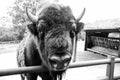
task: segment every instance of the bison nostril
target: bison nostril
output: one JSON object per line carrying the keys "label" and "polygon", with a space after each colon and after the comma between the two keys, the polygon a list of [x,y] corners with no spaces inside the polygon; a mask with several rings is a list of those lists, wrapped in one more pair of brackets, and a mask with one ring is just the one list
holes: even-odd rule
{"label": "bison nostril", "polygon": [[57,66],[57,62],[54,60],[50,60],[52,59],[49,60],[52,65],[52,66],[56,68]]}
{"label": "bison nostril", "polygon": [[71,60],[71,56],[69,55],[65,55],[63,58],[64,62],[69,62]]}
{"label": "bison nostril", "polygon": [[64,63],[65,68],[67,66],[68,66],[69,63],[67,62],[68,63]]}
{"label": "bison nostril", "polygon": [[71,58],[68,58],[64,59],[64,62],[68,62],[72,59]]}

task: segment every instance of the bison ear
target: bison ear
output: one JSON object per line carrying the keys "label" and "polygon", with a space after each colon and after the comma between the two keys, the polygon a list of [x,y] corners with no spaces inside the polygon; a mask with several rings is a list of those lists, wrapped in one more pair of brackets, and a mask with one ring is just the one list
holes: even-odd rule
{"label": "bison ear", "polygon": [[27,27],[31,34],[36,35],[38,34],[36,24],[34,23],[30,24],[28,24]]}
{"label": "bison ear", "polygon": [[84,23],[80,22],[77,22],[76,34],[78,34],[84,27]]}

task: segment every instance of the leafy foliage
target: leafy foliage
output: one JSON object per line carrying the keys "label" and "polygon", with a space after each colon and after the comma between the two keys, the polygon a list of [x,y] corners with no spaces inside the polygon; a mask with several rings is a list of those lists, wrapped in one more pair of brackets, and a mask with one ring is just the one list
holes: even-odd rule
{"label": "leafy foliage", "polygon": [[[9,21],[6,19],[8,18],[5,18],[4,19],[5,22],[1,24],[0,31],[0,41],[7,41],[18,40],[22,40],[24,36],[25,30],[26,32],[26,26],[28,22],[29,24],[29,21],[26,15],[25,10],[27,6],[34,15],[35,15],[36,11],[36,7],[40,2],[42,0],[16,0],[13,6],[9,7],[8,15],[12,17],[12,26],[14,26],[10,29],[11,28],[5,28],[5,26],[9,26],[4,23]],[[0,20],[4,21],[2,20],[3,18]]]}
{"label": "leafy foliage", "polygon": [[25,11],[26,7],[30,8],[28,9],[32,11],[31,12],[35,15],[36,11],[36,7],[40,2],[42,0],[16,0],[16,1],[13,6],[12,6],[10,11],[7,13],[11,16],[12,16],[13,19],[12,20],[13,24],[18,25],[19,24],[23,24],[27,22],[29,22],[26,15]]}
{"label": "leafy foliage", "polygon": [[14,36],[15,33],[9,29],[7,28],[0,27],[0,41],[9,41],[16,40],[16,36]]}

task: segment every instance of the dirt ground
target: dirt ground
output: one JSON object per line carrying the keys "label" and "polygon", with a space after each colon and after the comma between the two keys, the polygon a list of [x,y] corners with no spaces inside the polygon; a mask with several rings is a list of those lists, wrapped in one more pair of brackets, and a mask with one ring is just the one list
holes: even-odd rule
{"label": "dirt ground", "polygon": [[[101,76],[105,76],[106,74],[106,65],[97,65],[99,66],[83,67],[71,69],[68,69],[66,73],[66,79],[69,80],[100,80]],[[10,47],[3,46],[5,47],[3,48],[4,47],[0,48],[0,69],[16,68],[17,67],[16,56],[16,49],[17,45],[14,46]],[[85,52],[84,49],[84,43],[83,41],[79,41],[78,44],[77,51],[76,62],[84,61],[97,60],[101,59],[105,59],[107,57],[97,54],[96,54],[89,52]],[[21,80],[19,75],[14,75],[10,76],[0,77],[0,80]],[[115,74],[118,74],[118,72],[120,73],[119,70],[120,72],[120,69],[115,67]],[[116,64],[115,66],[120,66],[120,64]],[[39,77],[38,80],[41,80]]]}

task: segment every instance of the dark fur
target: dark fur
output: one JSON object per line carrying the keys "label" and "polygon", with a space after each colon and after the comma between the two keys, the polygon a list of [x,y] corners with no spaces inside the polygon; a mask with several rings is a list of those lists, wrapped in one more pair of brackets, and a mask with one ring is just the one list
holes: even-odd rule
{"label": "dark fur", "polygon": [[[25,75],[26,76],[28,80],[36,80],[38,75],[44,80],[57,80],[57,78],[59,78],[59,80],[63,79],[62,78],[62,76],[65,72],[65,70],[61,71],[53,71],[48,59],[49,55],[53,55],[56,51],[62,51],[69,52],[72,56],[73,38],[75,33],[77,35],[78,32],[80,32],[83,23],[76,22],[76,21],[72,13],[70,8],[62,5],[53,3],[52,5],[51,3],[44,6],[41,12],[39,12],[38,16],[39,18],[37,22],[32,24],[28,25],[28,29],[30,32],[27,37],[26,36],[20,44],[20,45],[18,49],[18,53],[17,57],[18,65],[19,67],[26,66],[30,66],[41,65],[48,69],[48,71],[41,73],[21,74],[22,79],[23,80],[24,80]],[[76,27],[72,25],[75,24],[76,24],[78,30],[72,29]],[[71,20],[74,20],[74,22],[71,22]],[[79,23],[80,25],[81,26],[77,26]]]}

